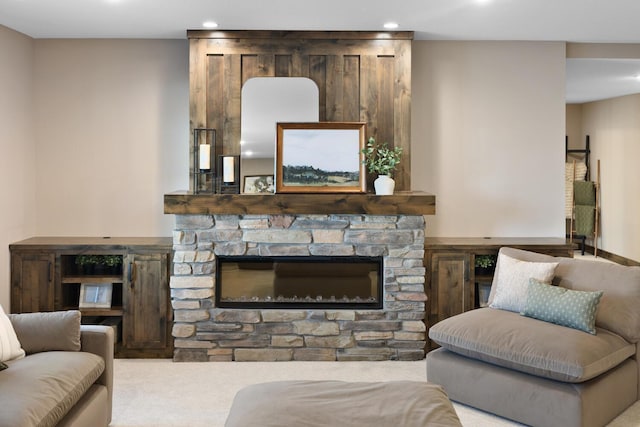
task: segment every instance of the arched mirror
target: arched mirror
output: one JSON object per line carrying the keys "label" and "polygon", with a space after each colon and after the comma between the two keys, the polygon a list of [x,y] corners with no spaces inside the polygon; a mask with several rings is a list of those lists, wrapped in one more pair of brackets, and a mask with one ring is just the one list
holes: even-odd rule
{"label": "arched mirror", "polygon": [[259,77],[250,79],[243,85],[241,97],[241,181],[243,193],[261,193],[273,191],[275,163],[276,129],[276,122],[315,122],[319,120],[319,91],[317,85],[311,80],[307,78],[289,77]]}

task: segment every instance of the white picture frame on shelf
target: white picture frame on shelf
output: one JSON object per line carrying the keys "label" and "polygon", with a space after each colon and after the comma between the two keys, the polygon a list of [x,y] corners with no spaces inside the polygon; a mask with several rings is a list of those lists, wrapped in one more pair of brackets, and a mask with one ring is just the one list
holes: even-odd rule
{"label": "white picture frame on shelf", "polygon": [[112,300],[112,295],[113,283],[81,283],[79,302],[79,308],[111,308]]}

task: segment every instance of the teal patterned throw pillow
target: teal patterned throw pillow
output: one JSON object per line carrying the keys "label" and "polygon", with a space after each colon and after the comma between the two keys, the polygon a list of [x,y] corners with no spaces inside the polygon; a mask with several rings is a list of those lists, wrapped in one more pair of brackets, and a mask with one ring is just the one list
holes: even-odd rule
{"label": "teal patterned throw pillow", "polygon": [[572,328],[584,331],[596,335],[595,324],[597,310],[603,291],[588,292],[572,290],[556,286],[548,285],[540,282],[535,279],[530,279],[527,290],[527,297],[524,309],[520,314],[537,319]]}

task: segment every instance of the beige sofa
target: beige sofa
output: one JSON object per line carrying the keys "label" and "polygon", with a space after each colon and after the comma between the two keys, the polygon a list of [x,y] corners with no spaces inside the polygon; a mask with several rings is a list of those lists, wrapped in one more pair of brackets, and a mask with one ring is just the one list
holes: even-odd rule
{"label": "beige sofa", "polygon": [[[502,248],[500,253],[526,262],[558,262],[552,284],[565,288],[584,291],[603,291],[597,310],[595,335],[586,332],[525,316],[520,313],[487,307],[463,313],[441,321],[430,328],[429,337],[442,347],[427,354],[427,380],[443,386],[451,399],[519,422],[535,426],[604,426],[640,398],[640,352],[638,348],[640,337],[640,267],[626,267],[610,263],[553,257],[510,248]],[[501,268],[499,261],[495,277]],[[495,296],[493,288],[490,303]]]}
{"label": "beige sofa", "polygon": [[113,379],[113,329],[107,326],[80,325],[80,314],[77,310],[64,312],[16,314],[8,315],[27,357],[6,362],[7,369],[0,371],[0,400],[2,407],[0,414],[0,426],[50,426],[105,427],[111,422]]}

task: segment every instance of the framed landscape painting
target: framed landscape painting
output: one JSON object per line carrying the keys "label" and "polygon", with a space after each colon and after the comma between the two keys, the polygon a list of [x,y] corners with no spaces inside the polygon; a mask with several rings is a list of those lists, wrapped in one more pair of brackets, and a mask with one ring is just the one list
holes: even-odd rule
{"label": "framed landscape painting", "polygon": [[362,193],[366,191],[366,181],[362,150],[365,144],[366,124],[361,122],[314,122],[310,123],[277,123],[276,168],[276,193]]}

